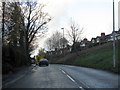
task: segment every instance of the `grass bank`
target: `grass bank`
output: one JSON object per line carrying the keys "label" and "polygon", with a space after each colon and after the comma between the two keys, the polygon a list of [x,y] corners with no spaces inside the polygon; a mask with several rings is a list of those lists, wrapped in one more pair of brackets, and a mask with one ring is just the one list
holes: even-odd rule
{"label": "grass bank", "polygon": [[105,70],[110,71],[117,73],[120,73],[120,41],[116,43],[116,56],[117,54],[116,59],[117,59],[116,63],[116,67],[114,69],[113,64],[113,46],[112,42],[107,43],[102,45],[96,46],[82,51],[78,52],[79,56],[77,55],[75,54],[77,53],[71,53],[63,57],[59,57],[59,59],[55,59],[54,57],[54,63],[59,63],[64,64],[75,65],[80,66],[93,68]]}
{"label": "grass bank", "polygon": [[76,57],[78,58],[74,61],[74,65],[77,65],[86,67],[90,67],[100,69],[112,71],[116,73],[118,73],[118,67],[119,69],[118,64],[118,52],[116,52],[117,54],[117,58],[116,56],[117,60],[116,62],[117,62],[116,68],[113,67],[113,54],[112,43],[108,43],[110,44],[102,45],[104,46],[95,47],[94,51],[93,48],[91,52],[91,50],[87,50],[86,52],[81,52],[81,53],[80,57]]}

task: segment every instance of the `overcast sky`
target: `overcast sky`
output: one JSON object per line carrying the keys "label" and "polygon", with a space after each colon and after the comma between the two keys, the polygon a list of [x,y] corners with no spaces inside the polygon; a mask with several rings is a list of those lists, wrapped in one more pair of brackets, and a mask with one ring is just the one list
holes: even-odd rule
{"label": "overcast sky", "polygon": [[118,28],[120,28],[120,0],[118,3]]}
{"label": "overcast sky", "polygon": [[[113,18],[113,0],[39,0],[39,3],[43,3],[47,5],[44,11],[48,12],[51,16],[52,17],[52,21],[47,25],[49,25],[48,32],[46,35],[46,37],[49,37],[51,34],[52,33],[57,30],[62,32],[61,27],[65,28],[65,32],[66,32],[68,25],[70,21],[70,18],[72,18],[76,23],[80,25],[80,28],[84,27],[84,32],[82,36],[82,38],[88,38],[86,39],[91,40],[92,37],[100,36],[101,32],[105,32],[105,34],[110,34],[112,32]],[[115,0],[115,15],[116,21],[115,26],[116,24],[116,31],[118,28],[118,9],[118,1],[120,1],[120,0]],[[42,43],[39,43],[39,47],[43,47],[45,46],[44,44],[45,38],[43,39],[44,38],[40,39],[37,41]]]}
{"label": "overcast sky", "polygon": [[[82,38],[88,38],[86,39],[91,40],[92,37],[100,36],[101,32],[105,32],[105,34],[109,34],[111,33],[113,29],[112,30],[113,20],[113,0],[28,0],[31,1],[37,1],[42,4],[46,4],[44,11],[49,13],[52,18],[51,22],[48,25],[48,33],[46,34],[46,38],[43,38],[38,40],[39,46],[38,48],[42,47],[45,48],[44,42],[47,37],[51,37],[50,36],[53,32],[57,30],[61,32],[62,32],[61,28],[65,28],[65,33],[66,31],[68,26],[71,18],[78,24],[80,25],[80,28],[84,28],[84,32],[82,36]],[[118,1],[120,1],[120,0],[114,0],[115,2],[115,30],[118,30]],[[27,0],[19,0],[22,1],[29,1]],[[4,0],[0,0],[1,1],[6,1]],[[37,53],[36,51],[35,55]],[[16,1],[18,0],[13,0]]]}

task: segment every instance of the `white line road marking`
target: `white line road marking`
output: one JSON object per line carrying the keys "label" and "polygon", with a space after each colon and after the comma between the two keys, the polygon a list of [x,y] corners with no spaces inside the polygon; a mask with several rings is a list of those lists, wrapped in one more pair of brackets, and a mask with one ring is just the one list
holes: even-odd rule
{"label": "white line road marking", "polygon": [[79,87],[81,90],[85,90],[83,87],[79,86]]}
{"label": "white line road marking", "polygon": [[63,72],[65,74],[66,74],[65,71],[59,68],[59,70]]}
{"label": "white line road marking", "polygon": [[63,70],[61,71],[65,74],[66,74]]}
{"label": "white line road marking", "polygon": [[[60,68],[59,67],[60,72],[61,70],[63,74],[64,73],[66,76],[67,74],[67,77],[77,85],[78,85],[78,87],[82,90],[84,90],[84,88],[80,86],[79,85],[74,79],[63,70]],[[88,88],[91,88],[89,86],[84,83],[80,81],[80,83],[81,83]]]}
{"label": "white line road marking", "polygon": [[74,82],[76,81],[71,77],[68,75],[67,76],[68,78]]}
{"label": "white line road marking", "polygon": [[80,85],[79,88],[82,88]]}
{"label": "white line road marking", "polygon": [[61,70],[63,69],[59,68],[60,71],[63,71]]}
{"label": "white line road marking", "polygon": [[80,83],[81,83],[88,88],[90,88],[88,85],[80,81]]}

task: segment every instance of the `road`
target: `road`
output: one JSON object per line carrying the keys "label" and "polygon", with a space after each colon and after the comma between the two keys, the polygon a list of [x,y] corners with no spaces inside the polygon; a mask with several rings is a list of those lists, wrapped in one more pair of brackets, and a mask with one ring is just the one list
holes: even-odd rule
{"label": "road", "polygon": [[115,74],[109,73],[111,72],[107,72],[100,70],[99,70],[88,68],[74,66],[66,65],[61,65],[51,64],[47,67],[40,67],[38,66],[33,69],[32,69],[26,74],[18,80],[13,83],[12,83],[6,87],[9,88],[77,88],[75,89],[79,88],[81,90],[85,90],[85,88],[117,88],[118,86],[118,78],[119,76]]}

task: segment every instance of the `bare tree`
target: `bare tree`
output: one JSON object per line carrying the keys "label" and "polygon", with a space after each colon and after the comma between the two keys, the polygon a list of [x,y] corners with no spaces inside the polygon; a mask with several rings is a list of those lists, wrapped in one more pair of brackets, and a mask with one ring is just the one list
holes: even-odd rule
{"label": "bare tree", "polygon": [[47,38],[45,42],[45,47],[46,45],[47,49],[51,51],[52,47],[52,42],[51,38]]}
{"label": "bare tree", "polygon": [[58,48],[57,49],[63,48],[63,43],[64,41],[64,45],[67,46],[68,42],[66,38],[63,38],[61,33],[57,31],[54,33],[53,33],[51,37],[47,39],[45,43],[47,47],[49,50],[54,49]]}
{"label": "bare tree", "polygon": [[35,2],[27,2],[20,7],[23,9],[24,19],[24,24],[25,28],[24,29],[25,33],[24,31],[25,37],[25,43],[26,53],[29,53],[30,46],[35,37],[35,36],[39,34],[40,35],[44,33],[47,29],[47,24],[51,19],[49,15],[48,14],[48,13],[43,12],[43,9],[45,5],[41,4],[39,5]]}
{"label": "bare tree", "polygon": [[78,42],[80,42],[82,31],[83,33],[83,28],[80,29],[80,26],[78,24],[71,20],[70,25],[69,31],[67,31],[68,33],[68,35],[70,39],[72,42],[72,50],[73,50],[77,49],[75,47],[76,44],[78,44]]}

